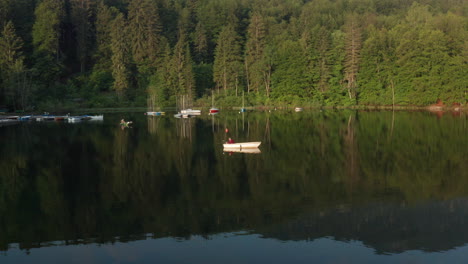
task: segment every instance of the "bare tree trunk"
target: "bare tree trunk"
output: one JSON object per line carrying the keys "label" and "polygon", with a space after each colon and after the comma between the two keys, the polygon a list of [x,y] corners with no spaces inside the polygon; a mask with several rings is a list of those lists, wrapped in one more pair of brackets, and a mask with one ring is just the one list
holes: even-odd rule
{"label": "bare tree trunk", "polygon": [[245,60],[245,68],[246,76],[247,90],[248,94],[250,91],[250,85],[249,74],[249,70],[247,60]]}

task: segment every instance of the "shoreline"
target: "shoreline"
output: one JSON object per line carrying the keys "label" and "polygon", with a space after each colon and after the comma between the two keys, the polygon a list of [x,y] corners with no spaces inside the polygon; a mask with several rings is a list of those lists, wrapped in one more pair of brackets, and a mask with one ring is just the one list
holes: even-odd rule
{"label": "shoreline", "polygon": [[[262,111],[271,110],[293,110],[297,107],[300,107],[305,110],[352,110],[397,111],[417,111],[440,112],[468,112],[468,106],[393,106],[371,106],[367,105],[345,106],[301,106],[255,106],[243,107],[246,109],[250,111],[258,110]],[[130,112],[141,112],[152,111],[145,107],[112,108],[106,107],[108,108],[78,108],[53,112],[58,113],[66,113],[70,112],[77,113],[107,113]],[[41,115],[44,111],[26,111],[22,112],[0,112],[0,116],[23,115]],[[171,111],[178,112],[174,107],[165,107],[158,110],[160,111]],[[242,107],[221,107],[220,105],[219,109],[232,110],[240,110]],[[195,106],[193,108],[204,109],[208,109],[211,107],[203,106]]]}

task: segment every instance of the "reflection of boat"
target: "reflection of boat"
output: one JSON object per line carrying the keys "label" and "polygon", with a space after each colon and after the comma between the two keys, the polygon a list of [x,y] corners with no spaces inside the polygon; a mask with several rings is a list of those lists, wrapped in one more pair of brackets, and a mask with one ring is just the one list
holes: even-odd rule
{"label": "reflection of boat", "polygon": [[225,150],[228,149],[228,150],[235,149],[242,150],[252,148],[257,148],[260,146],[261,142],[242,142],[242,143],[224,144],[223,145],[223,146]]}
{"label": "reflection of boat", "polygon": [[189,118],[194,116],[196,115],[190,114],[186,114],[178,113],[173,116],[176,118]]}
{"label": "reflection of boat", "polygon": [[243,91],[242,98],[242,109],[241,107],[240,112],[246,112],[246,110],[244,106],[244,93]]}
{"label": "reflection of boat", "polygon": [[55,116],[54,119],[56,121],[63,121],[67,119],[67,116]]}
{"label": "reflection of boat", "polygon": [[70,116],[67,118],[69,122],[77,122],[82,120],[82,118],[78,116]]}
{"label": "reflection of boat", "polygon": [[101,121],[103,120],[103,115],[96,115],[92,116],[88,116],[92,119],[90,120]]}
{"label": "reflection of boat", "polygon": [[296,107],[295,110],[297,112],[299,112],[303,111],[303,108],[299,107]]}
{"label": "reflection of boat", "polygon": [[228,152],[245,153],[256,154],[261,153],[260,149],[258,148],[246,148],[242,149],[228,148],[224,148],[223,150],[224,152]]}

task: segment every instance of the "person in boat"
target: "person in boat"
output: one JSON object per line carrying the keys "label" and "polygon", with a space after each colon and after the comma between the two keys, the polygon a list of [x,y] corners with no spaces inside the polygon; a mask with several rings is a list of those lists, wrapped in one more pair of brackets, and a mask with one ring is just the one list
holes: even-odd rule
{"label": "person in boat", "polygon": [[231,138],[229,136],[228,142],[227,140],[227,144],[233,144],[236,142]]}

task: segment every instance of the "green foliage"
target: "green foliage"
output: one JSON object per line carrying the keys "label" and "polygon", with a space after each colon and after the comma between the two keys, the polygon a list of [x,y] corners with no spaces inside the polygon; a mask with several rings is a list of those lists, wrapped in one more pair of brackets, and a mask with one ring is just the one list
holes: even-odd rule
{"label": "green foliage", "polygon": [[[23,41],[14,51],[22,54],[22,63],[10,63],[16,70],[14,79],[9,71],[2,71],[0,106],[7,105],[11,108],[26,108],[55,95],[54,88],[57,83],[66,84],[78,75],[88,78],[79,89],[92,98],[108,91],[108,80],[103,81],[101,89],[91,88],[101,82],[95,79],[104,72],[112,73],[112,92],[117,94],[121,103],[130,105],[144,97],[153,102],[156,97],[165,105],[173,104],[177,95],[187,94],[195,100],[210,94],[213,89],[223,89],[226,96],[232,94],[239,96],[242,91],[255,92],[259,105],[282,103],[289,104],[297,98],[302,98],[305,104],[332,106],[356,105],[429,105],[440,99],[446,104],[457,103],[466,104],[467,60],[468,52],[466,42],[468,38],[466,4],[458,0],[402,1],[378,0],[340,0],[288,1],[196,0],[184,1],[154,0],[68,0],[14,1],[0,1],[0,26],[16,29],[14,36]],[[24,89],[22,102],[12,98],[12,90]]]}
{"label": "green foliage", "polygon": [[233,25],[229,24],[222,29],[217,40],[217,44],[214,56],[215,58],[213,68],[213,79],[216,84],[216,87],[224,90],[224,93],[227,93],[227,90],[238,90],[238,88],[242,74],[242,69],[240,47],[239,39],[237,34]]}

